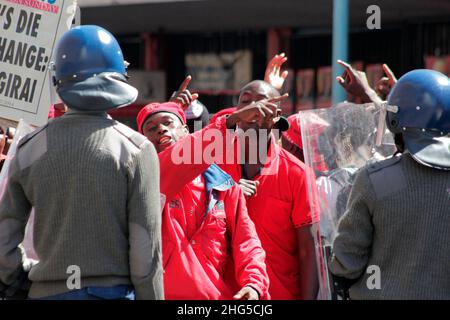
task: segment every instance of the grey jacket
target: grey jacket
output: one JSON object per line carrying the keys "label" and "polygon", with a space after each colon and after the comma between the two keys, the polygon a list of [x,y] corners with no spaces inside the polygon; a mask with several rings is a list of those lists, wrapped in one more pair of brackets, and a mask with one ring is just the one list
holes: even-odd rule
{"label": "grey jacket", "polygon": [[331,262],[331,270],[333,274],[350,279],[359,279],[350,289],[350,298],[355,299],[450,299],[450,171],[437,170],[419,164],[407,153],[400,156],[367,166],[361,169],[357,176],[351,192],[346,211],[339,224],[333,247],[334,255]]}
{"label": "grey jacket", "polygon": [[34,246],[40,262],[31,269],[29,276],[32,284],[29,295],[33,298],[45,297],[69,291],[68,281],[74,269],[80,271],[81,287],[96,286],[134,285],[137,299],[164,299],[161,258],[161,219],[158,158],[153,145],[143,136],[110,118],[104,113],[90,114],[72,111],[23,138],[11,166],[7,188],[0,202],[0,280],[6,284],[12,283],[18,275],[25,258],[18,245],[23,241],[25,226],[32,206],[35,210],[34,235]]}

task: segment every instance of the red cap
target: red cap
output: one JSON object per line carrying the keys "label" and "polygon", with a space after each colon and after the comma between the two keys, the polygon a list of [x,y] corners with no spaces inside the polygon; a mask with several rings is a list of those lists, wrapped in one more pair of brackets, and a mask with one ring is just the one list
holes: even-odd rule
{"label": "red cap", "polygon": [[303,149],[301,132],[299,123],[300,121],[299,116],[298,114],[294,114],[288,117],[289,126],[289,129],[283,133],[283,136],[290,142],[294,144],[298,147],[302,149]]}
{"label": "red cap", "polygon": [[164,103],[151,103],[142,108],[138,114],[136,119],[138,127],[138,131],[142,134],[142,127],[147,118],[157,113],[162,112],[166,112],[174,114],[180,119],[183,125],[186,124],[186,120],[184,112],[177,103],[170,102]]}

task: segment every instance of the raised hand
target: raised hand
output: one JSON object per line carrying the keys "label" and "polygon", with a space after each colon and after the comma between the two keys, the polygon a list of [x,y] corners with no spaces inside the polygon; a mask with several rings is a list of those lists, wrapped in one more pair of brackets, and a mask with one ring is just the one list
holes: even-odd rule
{"label": "raised hand", "polygon": [[335,78],[338,82],[346,91],[348,93],[357,97],[361,99],[363,103],[368,103],[377,101],[379,103],[379,98],[371,87],[368,83],[367,78],[365,73],[361,71],[354,70],[351,65],[343,61],[339,60],[336,62],[345,68],[345,69],[342,75]]}
{"label": "raised hand", "polygon": [[174,102],[180,105],[180,107],[184,110],[186,110],[192,102],[198,99],[199,95],[196,93],[191,94],[191,92],[187,89],[189,84],[192,79],[192,78],[189,74],[185,79],[180,86],[178,90],[173,93],[169,101]]}
{"label": "raised hand", "polygon": [[266,68],[265,72],[264,81],[270,84],[279,91],[282,88],[286,78],[288,75],[288,71],[284,71],[280,75],[281,67],[288,59],[283,52],[274,56],[269,62]]}
{"label": "raised hand", "polygon": [[397,80],[396,76],[394,74],[388,66],[387,64],[383,64],[382,66],[384,71],[387,76],[382,78],[377,82],[375,86],[375,90],[378,95],[382,100],[386,100],[387,97],[395,84],[396,84]]}

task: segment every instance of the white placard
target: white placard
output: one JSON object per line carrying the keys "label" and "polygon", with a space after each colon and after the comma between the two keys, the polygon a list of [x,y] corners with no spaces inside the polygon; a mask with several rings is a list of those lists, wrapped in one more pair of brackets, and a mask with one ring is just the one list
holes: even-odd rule
{"label": "white placard", "polygon": [[23,119],[30,124],[38,126],[45,124],[51,103],[49,74],[48,69],[50,61],[52,61],[57,42],[64,32],[70,29],[76,10],[76,0],[0,0],[0,118],[17,121]]}

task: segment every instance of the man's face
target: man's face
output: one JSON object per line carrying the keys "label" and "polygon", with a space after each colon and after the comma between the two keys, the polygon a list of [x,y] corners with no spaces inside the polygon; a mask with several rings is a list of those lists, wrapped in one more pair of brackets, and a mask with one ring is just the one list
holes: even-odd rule
{"label": "man's face", "polygon": [[[238,110],[243,108],[255,101],[272,98],[276,96],[269,88],[263,85],[259,84],[252,84],[244,87],[240,94],[237,108]],[[244,132],[249,129],[253,129],[257,130],[260,129],[264,129],[271,130],[273,126],[273,123],[268,123],[264,122],[261,126],[256,122],[250,123],[252,122],[239,122],[239,126]]]}
{"label": "man's face", "polygon": [[187,128],[177,116],[171,113],[167,112],[159,112],[147,118],[147,119],[144,123],[142,129],[144,135],[152,142],[156,149],[158,153],[166,149],[175,143],[189,134]]}

